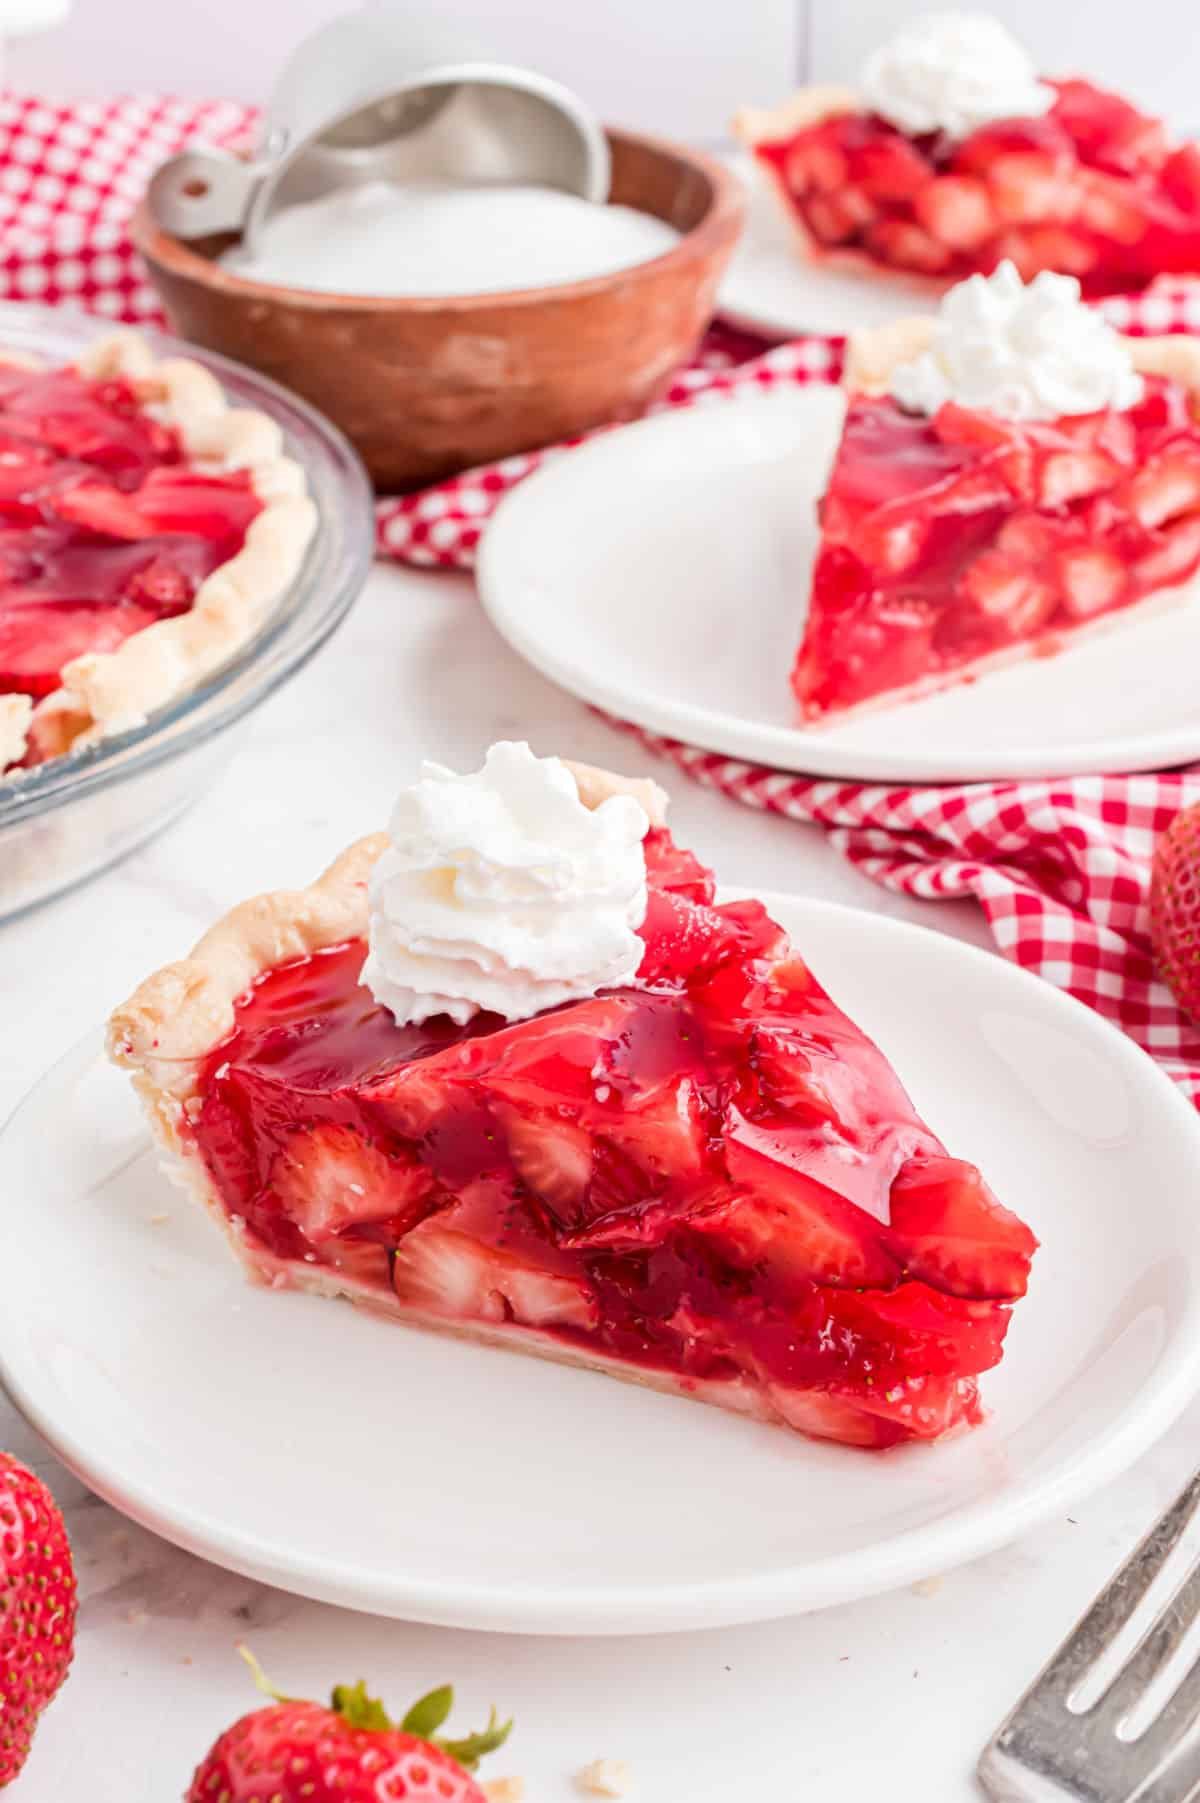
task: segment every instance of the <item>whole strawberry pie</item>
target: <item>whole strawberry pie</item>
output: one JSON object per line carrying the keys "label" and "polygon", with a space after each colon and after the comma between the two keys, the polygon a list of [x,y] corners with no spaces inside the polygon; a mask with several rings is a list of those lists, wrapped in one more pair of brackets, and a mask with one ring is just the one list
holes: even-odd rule
{"label": "whole strawberry pie", "polygon": [[821,534],[804,634],[791,680],[804,720],[811,724],[914,698],[1034,656],[1058,653],[1101,631],[1134,627],[1155,610],[1194,602],[1200,558],[1200,345],[1184,337],[1122,338],[1082,303],[1076,280],[1043,272],[1026,286],[1010,263],[989,277],[973,276],[944,295],[938,316],[906,319],[850,338],[844,374],[848,410],[820,513]]}
{"label": "whole strawberry pie", "polygon": [[868,59],[859,87],[807,87],[775,110],[745,109],[734,123],[783,201],[805,259],[839,268],[946,283],[1010,260],[1026,279],[1045,269],[1076,275],[1089,295],[1141,289],[1163,274],[1200,272],[1200,145],[1173,142],[1163,123],[1082,78],[1041,80],[1026,52],[994,18],[974,13],[937,13],[910,23]]}
{"label": "whole strawberry pie", "polygon": [[659,789],[501,743],[470,777],[432,765],[398,799],[389,832],[352,845],[311,889],[265,895],[234,909],[183,960],[156,973],[111,1017],[109,1051],[132,1075],[158,1138],[256,1281],[361,1301],[406,1322],[582,1366],[859,1446],[931,1439],[981,1419],[977,1377],[1000,1359],[1013,1303],[1024,1295],[1035,1237],[918,1115],[886,1058],[841,1011],[759,901],[717,902],[711,873],[671,838]]}
{"label": "whole strawberry pie", "polygon": [[70,367],[47,366],[0,351],[0,778],[143,723],[148,715],[208,675],[255,634],[299,567],[317,517],[300,468],[283,455],[281,430],[265,413],[231,408],[215,378],[195,361],[157,358],[136,334],[121,332],[96,342]]}

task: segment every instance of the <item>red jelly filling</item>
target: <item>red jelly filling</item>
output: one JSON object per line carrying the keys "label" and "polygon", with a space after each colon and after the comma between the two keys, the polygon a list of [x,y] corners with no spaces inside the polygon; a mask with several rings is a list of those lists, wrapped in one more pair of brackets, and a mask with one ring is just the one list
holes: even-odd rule
{"label": "red jelly filling", "polygon": [[682,1383],[737,1378],[761,1390],[770,1408],[803,1429],[871,1445],[937,1434],[978,1416],[975,1375],[999,1360],[1012,1299],[1023,1293],[1034,1236],[995,1201],[974,1168],[950,1157],[919,1119],[882,1054],[833,1005],[757,903],[712,906],[709,874],[659,830],[646,842],[651,893],[637,983],[514,1025],[479,1016],[464,1030],[444,1018],[399,1028],[358,981],[365,946],[347,942],[266,972],[237,1003],[235,1029],[207,1058],[193,1132],[226,1206],[267,1259],[324,1263],[430,1313],[529,1328],[625,1362],[676,1374]]}
{"label": "red jelly filling", "polygon": [[787,138],[757,145],[757,154],[773,167],[808,231],[821,247],[857,249],[886,265],[952,280],[991,269],[1008,257],[1026,280],[1044,268],[1076,275],[1090,294],[1140,289],[1161,274],[1200,271],[1200,146],[1171,146],[1162,123],[1082,80],[1052,82],[1058,97],[1046,116],[993,122],[958,142],[937,134],[911,139],[875,115],[842,114]]}
{"label": "red jelly filling", "polygon": [[1135,408],[1022,424],[948,404],[931,418],[908,414],[889,398],[854,397],[821,513],[822,545],[814,573],[810,613],[792,681],[806,717],[814,718],[914,684],[937,686],[975,662],[1030,640],[1047,652],[1087,622],[1192,577],[1200,563],[1200,431],[1191,397],[1178,383],[1152,378]]}
{"label": "red jelly filling", "polygon": [[122,381],[92,383],[71,370],[31,371],[0,366],[0,693],[23,693],[38,699],[58,688],[63,667],[82,653],[111,651],[145,626],[188,609],[202,580],[237,553],[261,505],[245,473],[209,476],[188,468],[177,436],[144,413],[131,387]]}

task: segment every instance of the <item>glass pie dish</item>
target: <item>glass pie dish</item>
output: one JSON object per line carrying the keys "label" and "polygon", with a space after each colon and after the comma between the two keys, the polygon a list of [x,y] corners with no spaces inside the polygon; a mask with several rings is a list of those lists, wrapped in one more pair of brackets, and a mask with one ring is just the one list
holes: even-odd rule
{"label": "glass pie dish", "polygon": [[[146,329],[140,332],[159,355],[184,354],[212,370],[232,400],[273,416],[285,434],[287,454],[302,465],[320,520],[300,571],[257,634],[217,671],[129,731],[0,780],[0,921],[96,873],[160,831],[206,788],[234,748],[246,717],[313,656],[342,620],[364,583],[374,548],[374,518],[370,486],[356,454],[338,431],[311,407],[275,384],[219,356]],[[0,348],[64,364],[113,327],[103,320],[38,307],[11,306],[0,315]]]}

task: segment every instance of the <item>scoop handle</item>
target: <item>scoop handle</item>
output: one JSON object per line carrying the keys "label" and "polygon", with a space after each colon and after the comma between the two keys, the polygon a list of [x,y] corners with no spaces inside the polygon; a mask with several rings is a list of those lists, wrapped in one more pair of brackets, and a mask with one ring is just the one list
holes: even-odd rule
{"label": "scoop handle", "polygon": [[223,232],[240,231],[254,193],[268,165],[218,150],[200,148],[182,152],[162,164],[151,179],[148,191],[149,204],[160,226],[177,238],[192,239]]}

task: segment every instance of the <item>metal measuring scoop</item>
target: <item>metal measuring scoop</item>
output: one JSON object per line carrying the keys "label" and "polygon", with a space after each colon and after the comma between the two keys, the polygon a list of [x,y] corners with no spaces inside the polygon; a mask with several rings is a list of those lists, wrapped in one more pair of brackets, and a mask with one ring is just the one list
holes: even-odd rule
{"label": "metal measuring scoop", "polygon": [[195,148],[167,160],[152,177],[147,197],[162,228],[183,239],[240,231],[243,250],[252,253],[265,222],[275,210],[369,182],[517,182],[542,184],[603,203],[610,187],[608,142],[598,121],[570,90],[532,71],[494,60],[458,31],[409,18],[395,0],[377,0],[311,34],[288,61],[265,112],[262,148],[253,160],[215,149]]}

